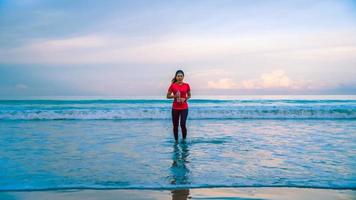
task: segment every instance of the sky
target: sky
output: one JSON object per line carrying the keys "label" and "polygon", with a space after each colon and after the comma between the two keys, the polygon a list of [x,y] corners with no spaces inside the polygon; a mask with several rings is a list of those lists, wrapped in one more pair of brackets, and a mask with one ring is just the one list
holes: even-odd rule
{"label": "sky", "polygon": [[56,0],[0,0],[0,99],[51,96],[165,96],[168,88],[176,70],[180,69],[185,72],[184,81],[190,84],[192,95],[224,95],[283,94],[287,95],[300,94],[356,94],[356,2],[351,0],[253,0],[249,1],[229,0],[196,0],[190,1],[142,0],[124,1]]}

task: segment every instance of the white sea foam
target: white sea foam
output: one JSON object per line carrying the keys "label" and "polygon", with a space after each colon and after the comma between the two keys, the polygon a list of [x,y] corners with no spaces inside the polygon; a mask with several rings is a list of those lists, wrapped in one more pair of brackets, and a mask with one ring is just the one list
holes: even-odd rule
{"label": "white sea foam", "polygon": [[[65,119],[76,120],[86,120],[90,119],[95,120],[132,119],[170,119],[172,106],[171,101],[161,100],[102,100],[98,101],[94,100],[86,101],[0,101],[0,120],[61,120]],[[356,100],[259,100],[190,100],[188,119],[356,119]]]}

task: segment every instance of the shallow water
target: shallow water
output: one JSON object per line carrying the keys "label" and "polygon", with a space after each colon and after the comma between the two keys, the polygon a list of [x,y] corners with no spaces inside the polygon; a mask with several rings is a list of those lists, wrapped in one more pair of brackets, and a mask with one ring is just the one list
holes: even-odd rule
{"label": "shallow water", "polygon": [[134,120],[118,121],[100,120],[87,121],[63,120],[61,121],[22,121],[0,122],[1,136],[0,134],[1,157],[0,186],[1,190],[16,189],[75,188],[87,187],[94,188],[172,188],[181,186],[198,187],[229,186],[292,186],[338,188],[355,188],[356,180],[354,167],[356,163],[356,123],[352,120],[197,120],[188,122],[188,137],[187,142],[173,143],[169,121],[159,120]]}
{"label": "shallow water", "polygon": [[[172,132],[172,124],[168,117],[147,118],[109,119],[62,119],[58,120],[33,118],[18,119],[14,118],[3,118],[0,122],[0,190],[32,190],[74,188],[149,188],[168,189],[186,187],[254,187],[271,186],[356,189],[356,120],[352,118],[294,118],[287,114],[281,119],[270,118],[264,119],[258,118],[246,119],[226,117],[209,119],[189,116],[198,116],[197,111],[202,102],[196,102],[196,108],[193,102],[189,111],[187,124],[188,130],[188,137],[186,141],[174,142]],[[42,116],[58,112],[63,116],[63,104],[55,102],[46,105],[27,102],[3,102],[1,112],[14,116],[39,110]],[[338,106],[354,115],[355,110],[354,101],[346,103],[342,102],[323,103],[327,107]],[[105,102],[95,106],[92,102],[86,102],[83,107],[99,107],[107,109],[111,106],[115,110],[121,109],[120,105]],[[64,103],[66,112],[71,109],[84,109],[79,102]],[[160,116],[169,116],[169,110],[160,102],[156,103],[156,107],[162,107]],[[320,102],[306,102],[315,109]],[[297,109],[293,102],[289,109]],[[244,109],[249,109],[249,105],[243,104]],[[207,112],[216,112],[212,107]],[[224,108],[219,101],[217,107]],[[128,111],[137,115],[138,111]],[[275,101],[272,106],[277,106]],[[57,111],[61,107],[62,112]]]}

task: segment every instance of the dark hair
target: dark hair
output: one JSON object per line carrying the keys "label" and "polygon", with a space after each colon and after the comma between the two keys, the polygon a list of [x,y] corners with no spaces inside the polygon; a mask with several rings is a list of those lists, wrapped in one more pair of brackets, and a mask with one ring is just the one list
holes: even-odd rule
{"label": "dark hair", "polygon": [[173,83],[177,82],[177,81],[176,77],[178,73],[182,73],[184,77],[184,72],[181,70],[177,70],[174,77],[171,82]]}

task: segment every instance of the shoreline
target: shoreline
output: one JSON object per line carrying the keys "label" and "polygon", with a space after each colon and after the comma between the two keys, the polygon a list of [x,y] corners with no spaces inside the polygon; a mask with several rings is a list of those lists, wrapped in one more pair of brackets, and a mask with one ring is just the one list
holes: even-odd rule
{"label": "shoreline", "polygon": [[288,200],[301,199],[305,200],[310,199],[321,199],[326,200],[343,199],[343,200],[356,198],[356,190],[352,189],[331,189],[311,188],[289,187],[240,187],[236,188],[226,187],[216,187],[212,188],[179,188],[171,190],[167,189],[70,189],[48,190],[16,191],[0,191],[0,199],[5,200],[12,200],[17,199],[21,200],[44,199],[62,200],[67,199],[103,199],[107,200],[112,199],[172,199],[178,200],[191,199],[235,199],[239,200],[246,199],[255,200],[260,199],[283,200]]}

